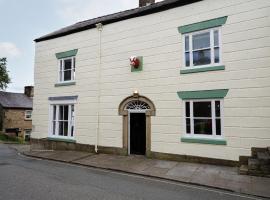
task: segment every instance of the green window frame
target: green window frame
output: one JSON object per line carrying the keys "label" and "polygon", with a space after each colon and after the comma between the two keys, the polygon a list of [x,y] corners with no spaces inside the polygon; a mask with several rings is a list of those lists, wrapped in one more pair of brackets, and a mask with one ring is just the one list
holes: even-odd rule
{"label": "green window frame", "polygon": [[78,52],[78,49],[73,49],[73,50],[57,53],[55,55],[58,60],[58,81],[55,85],[55,87],[66,86],[75,85],[75,66],[76,56]]}
{"label": "green window frame", "polygon": [[[184,133],[181,138],[181,142],[194,143],[208,144],[221,145],[225,145],[228,143],[224,139],[224,122],[223,107],[224,97],[228,94],[228,89],[219,89],[217,90],[213,90],[191,91],[180,91],[176,94],[178,94],[179,98],[183,100],[183,127]],[[198,114],[198,111],[203,113],[205,114]],[[203,106],[201,110],[200,106]]]}
{"label": "green window frame", "polygon": [[185,74],[203,72],[214,71],[225,70],[225,66],[222,63],[222,42],[221,26],[225,24],[227,20],[227,16],[222,17],[195,23],[186,25],[178,27],[178,31],[182,34],[183,53],[182,54],[183,59],[182,66],[180,70],[180,74]]}

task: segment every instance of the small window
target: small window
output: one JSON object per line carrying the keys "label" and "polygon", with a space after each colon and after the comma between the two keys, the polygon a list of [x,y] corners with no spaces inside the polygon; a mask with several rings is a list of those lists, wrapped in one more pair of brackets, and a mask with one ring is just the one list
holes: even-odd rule
{"label": "small window", "polygon": [[198,137],[204,136],[209,137],[216,136],[218,137],[222,135],[222,104],[222,100],[205,100],[197,101],[199,100],[194,101],[190,100],[191,101],[185,101],[185,129],[186,129],[185,133],[190,136],[195,136],[193,137],[200,136]]}
{"label": "small window", "polygon": [[210,29],[202,31],[185,34],[183,37],[184,51],[184,57],[183,55],[184,61],[184,67],[187,68],[192,68],[203,67],[219,65],[221,62],[220,41],[220,28],[213,28],[215,29]]}
{"label": "small window", "polygon": [[25,129],[24,132],[24,140],[26,141],[30,141],[31,134],[32,130],[30,129]]}
{"label": "small window", "polygon": [[74,120],[75,116],[74,111],[74,105],[72,104],[66,104],[62,105],[51,105],[51,136],[55,137],[66,138],[73,138],[74,134]]}
{"label": "small window", "polygon": [[32,110],[26,110],[25,113],[25,120],[31,120],[32,118]]}
{"label": "small window", "polygon": [[63,82],[74,81],[75,79],[75,57],[69,57],[71,58],[67,58],[61,59],[59,61],[59,82]]}

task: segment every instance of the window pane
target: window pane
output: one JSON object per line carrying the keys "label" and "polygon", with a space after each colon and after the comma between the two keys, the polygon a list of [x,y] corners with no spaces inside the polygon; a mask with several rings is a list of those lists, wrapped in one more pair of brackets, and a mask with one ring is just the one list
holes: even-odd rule
{"label": "window pane", "polygon": [[68,113],[69,107],[70,106],[66,105],[62,107],[64,107],[64,120],[68,120]]}
{"label": "window pane", "polygon": [[214,49],[214,57],[215,55],[214,59],[215,61],[213,62],[218,63],[220,62],[219,56],[220,58],[219,53],[219,49],[220,48],[216,47]]}
{"label": "window pane", "polygon": [[75,62],[76,60],[74,56],[73,61],[73,67],[75,72],[75,65],[76,67]]}
{"label": "window pane", "polygon": [[214,46],[219,46],[219,41],[218,43],[219,39],[219,34],[217,29],[215,32],[214,30]]}
{"label": "window pane", "polygon": [[59,121],[59,131],[58,135],[63,136],[63,129],[64,125],[63,124],[64,122],[63,121]]}
{"label": "window pane", "polygon": [[68,121],[63,122],[64,124],[64,131],[63,129],[64,136],[68,136]]}
{"label": "window pane", "polygon": [[64,71],[64,81],[68,81],[71,80],[71,70],[67,70],[69,71]]}
{"label": "window pane", "polygon": [[216,117],[220,117],[220,101],[215,101],[215,109]]}
{"label": "window pane", "polygon": [[187,52],[185,54],[185,65],[186,67],[190,66],[190,54],[191,53]]}
{"label": "window pane", "polygon": [[53,121],[53,128],[52,126],[53,130],[51,131],[53,131],[53,135],[55,135],[56,129],[56,123],[57,122]]}
{"label": "window pane", "polygon": [[193,64],[194,66],[203,65],[210,64],[211,62],[211,50],[209,49],[205,49],[207,50],[203,50],[195,51],[193,53]]}
{"label": "window pane", "polygon": [[186,133],[189,134],[190,132],[190,128],[191,130],[190,125],[190,118],[186,118]]}
{"label": "window pane", "polygon": [[56,106],[53,106],[53,120],[56,120]]}
{"label": "window pane", "polygon": [[185,36],[185,51],[189,51],[189,36]]}
{"label": "window pane", "polygon": [[211,102],[194,102],[193,105],[193,116],[196,117],[211,117]]}
{"label": "window pane", "polygon": [[216,135],[221,135],[221,120],[220,119],[216,119]]}
{"label": "window pane", "polygon": [[58,116],[59,120],[63,120],[63,106],[59,106],[59,118]]}
{"label": "window pane", "polygon": [[209,48],[210,46],[210,32],[205,32],[207,33],[196,34],[198,35],[193,35],[192,39],[193,45],[193,50],[205,48]]}
{"label": "window pane", "polygon": [[194,134],[201,134],[212,135],[212,120],[210,119],[194,119]]}
{"label": "window pane", "polygon": [[73,137],[74,127],[72,124],[71,129],[71,137]]}
{"label": "window pane", "polygon": [[68,60],[64,60],[64,70],[72,69],[71,68],[72,64],[72,60],[70,59],[66,59]]}
{"label": "window pane", "polygon": [[186,108],[185,107],[186,110],[186,117],[190,117],[190,102],[186,102],[186,106],[185,104]]}
{"label": "window pane", "polygon": [[73,136],[74,128],[74,119],[75,115],[74,110],[74,105],[71,105],[71,136]]}

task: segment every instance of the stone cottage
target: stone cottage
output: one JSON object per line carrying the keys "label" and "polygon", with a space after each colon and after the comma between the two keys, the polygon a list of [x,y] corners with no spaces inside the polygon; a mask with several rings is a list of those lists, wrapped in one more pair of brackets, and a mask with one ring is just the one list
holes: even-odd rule
{"label": "stone cottage", "polygon": [[25,92],[23,93],[18,93],[6,92],[0,91],[0,129],[3,133],[8,134],[14,136],[18,136],[23,138],[26,140],[30,140],[30,137],[32,129],[32,121],[33,87],[31,86],[26,86],[25,88]]}

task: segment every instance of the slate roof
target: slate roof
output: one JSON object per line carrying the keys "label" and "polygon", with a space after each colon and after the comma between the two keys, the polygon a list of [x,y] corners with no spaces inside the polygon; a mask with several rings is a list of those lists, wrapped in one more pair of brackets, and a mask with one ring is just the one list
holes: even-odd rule
{"label": "slate roof", "polygon": [[33,101],[32,98],[29,97],[22,93],[16,93],[6,92],[0,91],[0,105],[5,108],[19,108],[32,109],[33,105]]}
{"label": "slate roof", "polygon": [[132,9],[104,16],[83,21],[74,24],[58,30],[51,33],[38,38],[33,41],[38,42],[60,37],[85,30],[95,28],[97,23],[101,23],[104,25],[124,20],[136,17],[147,15],[154,13],[159,12],[173,8],[178,7],[197,2],[203,0],[166,0],[159,2],[146,6]]}

